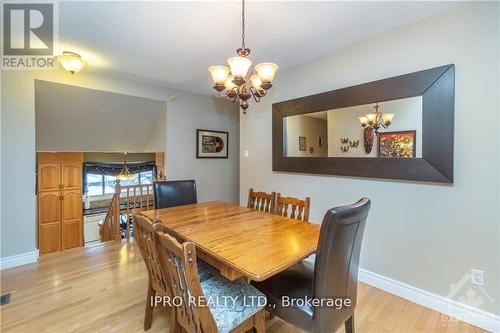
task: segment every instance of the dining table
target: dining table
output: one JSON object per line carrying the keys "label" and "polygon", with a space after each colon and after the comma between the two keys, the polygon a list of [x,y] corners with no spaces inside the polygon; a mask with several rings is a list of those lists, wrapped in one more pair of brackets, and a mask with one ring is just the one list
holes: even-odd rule
{"label": "dining table", "polygon": [[160,209],[145,211],[141,213],[153,222],[160,221],[173,236],[182,242],[190,241],[195,244],[198,257],[218,269],[223,276],[232,281],[243,277],[255,281],[262,281],[292,266],[316,252],[320,230],[320,225],[252,209],[220,201],[205,202]]}

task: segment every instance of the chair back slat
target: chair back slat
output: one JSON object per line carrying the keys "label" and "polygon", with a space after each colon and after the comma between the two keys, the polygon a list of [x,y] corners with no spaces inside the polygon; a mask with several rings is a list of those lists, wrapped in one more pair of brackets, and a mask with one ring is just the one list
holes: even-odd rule
{"label": "chair back slat", "polygon": [[196,248],[193,242],[178,243],[177,240],[168,234],[168,229],[160,224],[155,224],[154,229],[154,238],[161,269],[170,282],[173,296],[182,299],[182,303],[176,310],[177,322],[188,332],[202,333],[217,332],[217,327],[214,319],[207,306],[195,306],[199,299],[204,299],[204,294],[200,282],[198,274],[196,254]]}
{"label": "chair back slat", "polygon": [[270,213],[274,212],[274,208],[276,193],[272,192],[269,194],[265,192],[255,192],[251,187],[249,190],[247,208]]}
{"label": "chair back slat", "polygon": [[291,197],[282,197],[280,193],[276,193],[276,201],[274,213],[281,216],[288,217],[304,221],[308,221],[309,217],[310,203],[310,199],[311,198],[307,197],[303,200]]}
{"label": "chair back slat", "polygon": [[160,264],[157,257],[155,247],[153,242],[154,224],[159,223],[159,221],[152,222],[146,217],[139,214],[133,215],[134,235],[134,239],[138,246],[148,271],[153,288],[164,295],[170,293],[170,289],[166,281],[167,280],[160,268]]}

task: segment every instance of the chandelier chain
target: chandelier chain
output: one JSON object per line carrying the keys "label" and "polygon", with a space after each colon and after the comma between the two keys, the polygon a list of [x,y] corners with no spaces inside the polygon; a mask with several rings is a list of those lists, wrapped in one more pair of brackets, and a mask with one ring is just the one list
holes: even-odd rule
{"label": "chandelier chain", "polygon": [[242,36],[241,34],[242,40],[242,48],[245,49],[245,0],[242,0]]}

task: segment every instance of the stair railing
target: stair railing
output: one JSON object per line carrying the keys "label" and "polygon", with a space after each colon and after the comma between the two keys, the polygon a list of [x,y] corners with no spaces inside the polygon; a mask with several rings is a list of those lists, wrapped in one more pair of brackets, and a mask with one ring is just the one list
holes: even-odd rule
{"label": "stair railing", "polygon": [[[121,186],[119,178],[115,183],[115,190],[108,211],[104,220],[99,225],[99,232],[101,242],[113,240],[120,240],[123,238],[130,239],[131,219],[133,214],[146,210],[153,209],[153,197],[152,184],[128,185]],[[123,234],[120,226],[125,223],[125,231]]]}

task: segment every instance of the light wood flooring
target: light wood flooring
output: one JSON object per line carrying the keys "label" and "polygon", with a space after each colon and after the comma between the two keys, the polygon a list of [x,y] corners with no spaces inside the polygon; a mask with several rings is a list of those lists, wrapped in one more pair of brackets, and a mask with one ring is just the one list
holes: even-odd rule
{"label": "light wood flooring", "polygon": [[[11,303],[0,307],[1,325],[1,332],[45,332],[49,333],[70,332],[143,332],[143,320],[147,281],[147,274],[140,252],[133,242],[128,243],[124,241],[103,243],[40,257],[39,263],[27,265],[1,271],[1,293],[12,292]],[[359,283],[358,302],[355,314],[357,332],[483,332],[482,330],[462,322],[445,320],[441,314],[370,286]],[[167,311],[157,308],[154,313],[152,329],[147,332],[168,332],[169,316]],[[266,323],[267,332],[274,333],[292,332],[297,333],[301,331],[275,317]],[[338,332],[345,332],[342,327]]]}

